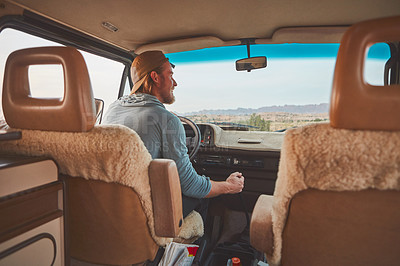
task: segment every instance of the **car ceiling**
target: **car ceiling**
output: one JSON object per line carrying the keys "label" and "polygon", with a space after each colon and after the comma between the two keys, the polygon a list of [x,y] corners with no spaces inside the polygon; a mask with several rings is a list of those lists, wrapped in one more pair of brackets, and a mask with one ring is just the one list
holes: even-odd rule
{"label": "car ceiling", "polygon": [[[227,45],[236,45],[241,43],[241,39],[255,39],[255,43],[316,42],[339,42],[342,34],[347,27],[360,21],[382,17],[400,15],[400,0],[288,0],[284,1],[272,0],[176,0],[154,1],[132,0],[1,0],[7,5],[16,5],[117,46],[123,49],[138,54],[149,49],[160,49],[167,53]],[[114,32],[102,25],[104,22],[119,29]]]}

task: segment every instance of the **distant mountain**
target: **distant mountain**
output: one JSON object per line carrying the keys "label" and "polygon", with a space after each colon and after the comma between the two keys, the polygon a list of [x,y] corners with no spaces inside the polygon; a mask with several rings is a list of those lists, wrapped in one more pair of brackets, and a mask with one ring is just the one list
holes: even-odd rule
{"label": "distant mountain", "polygon": [[272,106],[261,107],[256,109],[250,108],[225,109],[211,110],[203,110],[195,112],[189,112],[183,115],[200,115],[204,114],[217,115],[243,115],[255,113],[275,112],[298,113],[304,114],[305,113],[327,113],[329,110],[329,103],[322,103],[320,104],[296,105]]}

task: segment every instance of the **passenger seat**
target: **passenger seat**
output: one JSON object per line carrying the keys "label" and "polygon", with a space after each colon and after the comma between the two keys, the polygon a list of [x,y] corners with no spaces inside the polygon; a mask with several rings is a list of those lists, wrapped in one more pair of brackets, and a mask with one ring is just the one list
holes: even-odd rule
{"label": "passenger seat", "polygon": [[259,197],[253,212],[250,229],[251,244],[257,249],[266,253],[269,265],[399,265],[400,259],[400,93],[400,85],[382,86],[373,86],[364,82],[363,73],[366,51],[373,43],[400,40],[400,16],[367,21],[353,25],[344,35],[338,53],[331,99],[330,114],[330,123],[316,124],[288,130],[284,139],[274,196],[263,195]]}

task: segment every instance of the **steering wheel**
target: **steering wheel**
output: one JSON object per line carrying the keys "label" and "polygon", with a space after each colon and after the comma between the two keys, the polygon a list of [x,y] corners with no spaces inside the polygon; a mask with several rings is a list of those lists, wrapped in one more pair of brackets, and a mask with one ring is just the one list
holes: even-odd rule
{"label": "steering wheel", "polygon": [[178,117],[181,121],[181,122],[185,123],[190,126],[194,133],[194,137],[192,138],[191,139],[190,144],[187,145],[188,149],[189,158],[192,162],[192,160],[197,153],[200,147],[201,141],[201,135],[200,131],[198,127],[193,121],[188,118],[182,116],[178,116]]}

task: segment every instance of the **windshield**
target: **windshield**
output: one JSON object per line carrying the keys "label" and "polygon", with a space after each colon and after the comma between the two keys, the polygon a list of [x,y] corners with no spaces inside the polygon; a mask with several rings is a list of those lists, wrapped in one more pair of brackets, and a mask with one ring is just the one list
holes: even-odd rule
{"label": "windshield", "polygon": [[174,70],[174,75],[178,85],[174,93],[176,97],[176,102],[166,108],[176,113],[187,116],[198,123],[204,122],[216,124],[227,129],[275,131],[312,122],[328,121],[328,106],[335,62],[339,44],[272,44],[268,45],[251,45],[251,56],[266,56],[268,62],[266,68],[254,70],[250,72],[235,70],[235,61],[247,57],[247,46],[240,46],[204,49],[196,51],[177,53],[167,55],[176,66]]}
{"label": "windshield", "polygon": [[[245,130],[278,131],[311,123],[328,121],[328,110],[334,70],[339,44],[271,44],[267,45],[251,45],[251,56],[266,56],[268,61],[267,67],[249,72],[235,70],[235,61],[247,57],[247,46],[239,46],[203,49],[194,51],[166,54],[171,62],[175,64],[174,77],[178,84],[174,92],[176,99],[175,103],[166,107],[171,111],[189,118],[198,123],[213,123],[230,130]],[[383,71],[375,74],[383,80]],[[382,58],[377,58],[384,62]]]}

